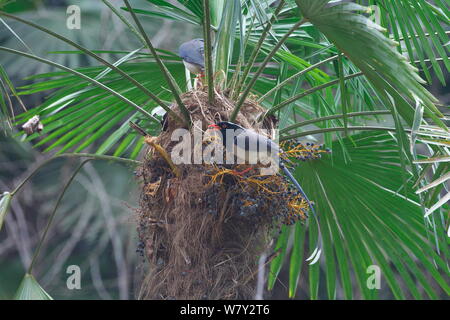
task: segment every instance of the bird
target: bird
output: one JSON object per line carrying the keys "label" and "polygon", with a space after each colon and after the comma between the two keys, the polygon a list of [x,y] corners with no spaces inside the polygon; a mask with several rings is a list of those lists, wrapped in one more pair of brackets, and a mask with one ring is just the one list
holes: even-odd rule
{"label": "bird", "polygon": [[184,43],[179,47],[179,54],[182,59],[185,66],[191,73],[198,75],[203,76],[205,68],[204,40],[200,38],[197,38]]}
{"label": "bird", "polygon": [[[227,151],[232,152],[241,160],[252,161],[251,164],[256,164],[258,160],[266,164],[269,159],[271,163],[277,163],[287,177],[293,184],[304,198],[308,205],[318,226],[319,234],[318,242],[316,247],[312,254],[305,261],[311,261],[310,265],[314,264],[319,260],[322,250],[322,236],[321,236],[319,220],[314,208],[303,189],[295,178],[285,164],[285,160],[280,159],[279,155],[283,154],[283,151],[277,143],[265,136],[258,133],[253,130],[244,128],[236,123],[226,121],[222,121],[208,126],[209,129],[220,130],[222,142]],[[233,137],[232,144],[226,138]],[[230,146],[233,150],[227,150]]]}
{"label": "bird", "polygon": [[[249,164],[257,164],[258,162],[266,165],[270,163],[278,163],[276,156],[279,152],[279,148],[272,140],[268,139],[262,135],[258,134],[254,131],[249,129],[245,129],[237,124],[229,122],[221,122],[217,124],[210,125],[209,128],[221,130],[223,145],[227,148],[235,147],[233,150],[226,150],[231,152],[236,156],[238,164],[246,163]],[[227,132],[233,134],[229,136],[234,138],[233,144],[227,145]],[[227,131],[229,129],[234,131]]]}

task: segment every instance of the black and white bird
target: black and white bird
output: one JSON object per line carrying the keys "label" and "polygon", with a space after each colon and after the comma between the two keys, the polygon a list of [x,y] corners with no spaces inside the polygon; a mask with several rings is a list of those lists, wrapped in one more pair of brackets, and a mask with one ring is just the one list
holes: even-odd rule
{"label": "black and white bird", "polygon": [[[226,151],[231,153],[237,159],[237,164],[255,164],[260,163],[265,165],[274,164],[278,164],[278,157],[280,150],[278,145],[271,140],[262,135],[259,134],[252,130],[244,128],[236,124],[229,122],[221,122],[219,123],[210,125],[209,128],[215,129],[221,131],[221,138]],[[227,140],[227,138],[231,138],[233,140]]]}
{"label": "black and white bird", "polygon": [[203,75],[205,68],[204,39],[194,39],[189,41],[182,44],[179,48],[179,54],[182,59],[185,66],[191,73],[198,75]]}
{"label": "black and white bird", "polygon": [[[209,126],[210,129],[220,130],[222,142],[227,151],[235,154],[237,158],[245,163],[255,164],[259,162],[264,164],[275,163],[279,166],[290,181],[294,184],[309,206],[314,218],[317,223],[319,232],[319,236],[317,245],[314,251],[306,261],[311,261],[310,264],[314,264],[319,260],[322,249],[322,237],[321,237],[319,221],[313,206],[300,185],[289,170],[284,164],[284,160],[279,157],[283,152],[279,145],[269,138],[250,129],[244,128],[237,124],[230,122],[220,122]],[[232,138],[232,141],[227,140],[227,138]]]}

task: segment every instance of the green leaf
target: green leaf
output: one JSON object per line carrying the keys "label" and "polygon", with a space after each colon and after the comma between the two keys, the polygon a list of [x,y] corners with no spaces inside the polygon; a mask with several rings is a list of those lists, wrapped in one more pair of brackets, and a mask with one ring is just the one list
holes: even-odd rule
{"label": "green leaf", "polygon": [[15,300],[54,300],[39,284],[31,274],[26,274],[23,279],[14,297]]}
{"label": "green leaf", "polygon": [[4,192],[0,199],[0,231],[1,231],[3,223],[9,210],[12,197],[11,193],[7,192]]}
{"label": "green leaf", "polygon": [[299,280],[304,260],[304,255],[303,249],[305,238],[305,228],[299,222],[295,226],[294,235],[294,239],[292,251],[290,260],[289,277],[289,297],[294,298],[297,291],[298,282]]}
{"label": "green leaf", "polygon": [[[0,21],[11,33],[29,52],[32,52],[31,48],[26,44],[23,40],[1,17],[0,20]],[[0,3],[0,7],[1,9],[1,5]]]}
{"label": "green leaf", "polygon": [[[229,66],[233,55],[234,43],[237,36],[237,28],[240,18],[242,10],[241,7],[240,0],[228,0],[225,5],[222,19],[217,32],[214,48],[215,52],[215,71],[223,72],[225,76],[225,80],[229,70]],[[222,82],[226,85],[226,81]]]}
{"label": "green leaf", "polygon": [[[406,196],[397,192],[402,186],[402,174],[401,162],[396,140],[390,134],[384,133],[367,132],[347,137],[342,140],[349,155],[350,163],[345,160],[344,151],[339,148],[339,141],[333,142],[333,154],[316,161],[302,162],[294,173],[311,200],[315,202],[316,211],[322,222],[325,265],[324,271],[329,299],[342,297],[334,295],[337,281],[344,289],[344,297],[350,299],[359,294],[353,288],[358,284],[360,295],[367,299],[377,299],[377,293],[367,288],[367,266],[378,265],[382,271],[382,289],[388,285],[393,295],[398,299],[403,299],[408,297],[421,298],[421,287],[430,298],[437,298],[437,286],[448,292],[449,287],[445,279],[450,275],[444,259],[434,251],[434,240],[428,240],[426,236],[427,231],[418,197],[409,186]],[[321,281],[317,270],[310,270],[310,290],[312,298],[323,298],[317,291]],[[296,247],[291,256],[291,266],[303,252],[304,247]],[[291,272],[291,295],[299,274]],[[313,223],[309,240],[313,245],[316,232]],[[445,239],[438,239],[444,247]],[[408,172],[407,180],[412,181],[411,176]],[[341,276],[337,278],[336,269]]]}
{"label": "green leaf", "polygon": [[[141,9],[132,9],[132,11],[138,14],[142,14],[147,16],[154,17],[164,18],[172,20],[186,22],[194,25],[198,25],[200,22],[198,18],[187,13],[182,13],[182,10],[179,11],[170,9],[167,8],[163,9],[160,8],[161,12]],[[120,9],[127,11],[129,11],[127,7],[123,7]]]}
{"label": "green leaf", "polygon": [[[320,271],[320,262],[312,264],[314,265],[309,265],[309,284],[310,300],[317,300],[319,291]],[[318,226],[315,219],[311,219],[310,223],[309,232],[309,252],[313,252],[317,248],[316,245],[318,241]]]}
{"label": "green leaf", "polygon": [[[394,49],[397,44],[383,35],[384,30],[358,12],[364,12],[366,8],[353,3],[348,3],[325,7],[327,0],[296,0],[300,10],[304,16],[345,54],[365,75],[375,86],[378,92],[392,96],[397,101],[395,91],[401,92],[406,98],[412,101],[421,100],[425,108],[425,112],[432,117],[437,125],[446,128],[445,124],[438,118],[443,116],[435,106],[436,98],[422,86],[423,81],[418,75],[416,70]],[[414,114],[414,109],[411,105],[397,103],[398,112],[408,124],[412,125]]]}
{"label": "green leaf", "polygon": [[[144,119],[138,113],[115,97],[108,94],[99,88],[91,86],[86,82],[66,73],[59,73],[57,77],[50,80],[39,81],[25,87],[23,93],[46,91],[50,87],[58,90],[42,104],[31,110],[19,121],[23,121],[36,114],[40,115],[41,119],[45,126],[43,133],[45,138],[35,134],[28,138],[38,146],[51,142],[49,150],[59,145],[73,147],[77,146],[79,151],[98,141],[102,144],[97,146],[99,155],[108,151],[114,154],[114,148],[119,140],[130,134],[128,123],[129,118]],[[149,100],[140,90],[114,72],[102,73],[107,69],[102,66],[77,69],[82,73],[94,78],[100,74],[104,75],[99,81],[146,109],[150,111],[158,105]],[[160,77],[148,78],[148,72],[158,72],[159,69],[155,62],[147,62],[136,63],[126,62],[121,64],[120,68],[150,90],[154,92],[163,100],[171,100],[172,96],[164,87],[164,79]],[[178,63],[168,63],[168,69],[180,80],[184,74],[184,67]],[[148,126],[150,134],[157,135],[159,131],[159,123],[154,122]],[[129,148],[133,149],[138,140],[134,140]],[[54,76],[51,72],[48,76]],[[98,124],[103,123],[104,127]],[[104,121],[109,119],[109,123]]]}
{"label": "green leaf", "polygon": [[268,279],[268,290],[272,290],[279,273],[283,265],[284,260],[286,253],[289,236],[291,229],[284,225],[282,228],[281,233],[277,241],[274,251],[276,255],[270,264]]}
{"label": "green leaf", "polygon": [[[160,69],[160,73],[164,76],[171,92],[174,97],[181,112],[184,118],[185,124],[190,125],[190,117],[189,113],[180,97],[181,92],[182,93],[181,89],[178,84],[175,80],[172,74],[164,63],[160,58],[157,52],[138,18],[134,12],[128,0],[123,0],[130,13],[134,21],[138,28],[138,30],[144,40],[144,46],[145,44],[152,54],[156,62]],[[167,107],[166,111],[172,113],[171,109]],[[159,102],[162,107],[164,105],[160,102]]]}
{"label": "green leaf", "polygon": [[342,110],[343,118],[344,125],[345,131],[344,130],[346,137],[348,134],[348,122],[347,118],[348,108],[348,101],[349,101],[347,88],[346,88],[344,76],[345,78],[345,76],[343,64],[343,59],[341,55],[340,54],[338,59],[339,69],[339,78],[340,94]]}
{"label": "green leaf", "polygon": [[[385,12],[391,17],[389,27],[397,34],[396,41],[404,42],[408,49],[408,54],[411,61],[419,58],[418,62],[423,70],[429,82],[431,83],[431,75],[426,64],[425,59],[431,61],[433,70],[444,86],[445,81],[441,67],[437,60],[437,54],[443,59],[443,64],[449,71],[450,65],[446,51],[444,47],[449,39],[444,29],[442,21],[448,25],[449,21],[447,17],[440,21],[442,14],[439,10],[435,10],[430,1],[420,0],[416,1],[402,0],[397,1],[384,1],[385,6],[379,6],[382,14]],[[402,39],[399,38],[399,32],[399,28],[402,35]],[[411,41],[414,46],[414,51],[411,45]]]}
{"label": "green leaf", "polygon": [[214,69],[213,58],[212,49],[213,51],[211,28],[211,16],[210,5],[209,0],[203,0],[204,19],[203,26],[204,51],[205,74],[206,76],[208,95],[208,102],[212,105],[214,98]]}
{"label": "green leaf", "polygon": [[446,193],[441,199],[430,208],[427,211],[425,217],[427,217],[440,208],[445,205],[449,205],[448,204],[450,201],[450,192]]}

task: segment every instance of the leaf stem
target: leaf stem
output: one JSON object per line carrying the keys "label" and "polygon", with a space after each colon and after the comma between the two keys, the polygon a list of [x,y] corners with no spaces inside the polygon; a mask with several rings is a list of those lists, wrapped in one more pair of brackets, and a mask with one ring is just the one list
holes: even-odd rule
{"label": "leaf stem", "polygon": [[[272,114],[286,106],[296,101],[317,91],[321,90],[339,83],[341,79],[338,79],[331,81],[315,87],[309,89],[284,101],[268,110],[262,117],[260,117],[259,121],[261,121],[266,117]],[[359,73],[352,74],[345,77],[343,79],[347,80],[364,75],[363,74],[363,72],[357,72]]]}
{"label": "leaf stem", "polygon": [[347,112],[348,114],[347,108],[348,98],[346,85],[345,78],[343,62],[343,57],[342,55],[338,55],[338,66],[340,90],[341,95],[340,96],[341,103],[343,116],[344,128],[345,128],[344,133],[345,136],[348,136],[348,131],[347,129],[348,125]]}
{"label": "leaf stem", "polygon": [[36,60],[49,65],[53,66],[71,73],[93,84],[98,87],[99,87],[115,96],[143,114],[148,118],[158,123],[159,123],[159,120],[153,116],[147,111],[130,100],[123,96],[119,93],[98,81],[82,73],[70,68],[52,61],[30,54],[12,49],[0,46],[0,51],[4,51],[19,55]]}
{"label": "leaf stem", "polygon": [[[249,27],[246,31],[245,37],[243,41],[243,45],[233,76],[230,82],[231,93],[231,97],[235,97],[239,83],[239,75],[241,71],[241,69],[245,64],[245,54],[244,54],[248,45],[249,39],[254,26],[255,20],[255,16],[254,14],[251,18],[251,23]],[[241,31],[241,36],[242,38],[243,31]]]}
{"label": "leaf stem", "polygon": [[266,57],[259,68],[254,75],[244,91],[241,95],[239,100],[234,109],[230,119],[233,122],[236,118],[238,114],[240,109],[245,101],[248,95],[256,82],[270,61],[279,49],[294,31],[298,29],[298,28],[307,21],[303,19],[296,23],[280,40]]}
{"label": "leaf stem", "polygon": [[57,200],[54,208],[49,218],[46,226],[42,235],[40,239],[37,247],[34,253],[29,267],[27,273],[30,274],[32,273],[32,269],[38,257],[49,230],[52,223],[56,214],[56,212],[66,191],[75,177],[85,164],[93,159],[87,159],[83,160],[75,170],[65,185]]}
{"label": "leaf stem", "polygon": [[12,15],[2,12],[0,12],[0,15],[7,17],[28,25],[52,36],[76,48],[105,65],[116,72],[122,75],[126,79],[133,84],[153,100],[172,116],[176,120],[183,123],[183,120],[165,104],[162,100],[125,72],[101,57],[90,50],[76,43],[71,40],[52,31],[46,28],[33,23],[16,16]]}
{"label": "leaf stem", "polygon": [[128,20],[108,1],[106,0],[100,0],[107,6],[108,6],[113,13],[129,28],[131,32],[135,34],[142,44],[146,44],[144,38]]}
{"label": "leaf stem", "polygon": [[169,71],[163,62],[160,58],[157,52],[153,46],[145,31],[143,27],[132,8],[128,0],[124,0],[124,2],[138,28],[138,29],[145,41],[146,45],[152,54],[167,82],[180,110],[182,114],[185,119],[185,123],[189,128],[191,121],[189,112],[186,108],[180,96],[181,90]]}
{"label": "leaf stem", "polygon": [[209,0],[203,0],[203,9],[204,19],[203,28],[204,38],[205,60],[205,66],[207,75],[208,89],[208,96],[209,104],[212,104],[214,99],[214,84],[213,69],[212,56],[211,30],[210,11]]}
{"label": "leaf stem", "polygon": [[[285,136],[281,137],[280,137],[279,141],[281,142],[301,137],[309,135],[317,134],[321,133],[330,132],[344,131],[347,129],[344,127],[336,127],[334,128],[325,128],[316,130],[312,130]],[[347,128],[349,132],[350,131],[384,131],[397,132],[396,128],[385,127],[369,126],[352,126]],[[411,131],[412,130],[406,129],[404,129],[404,131],[410,133]]]}
{"label": "leaf stem", "polygon": [[123,158],[105,155],[92,154],[84,153],[66,153],[64,154],[56,155],[46,160],[40,164],[32,171],[30,175],[25,178],[11,193],[13,197],[39,170],[46,165],[52,161],[59,158],[88,158],[91,160],[99,160],[112,161],[119,162],[131,165],[140,165],[141,162],[134,160]]}
{"label": "leaf stem", "polygon": [[[263,31],[260,37],[258,42],[254,48],[250,57],[246,65],[242,75],[237,84],[235,88],[235,94],[234,99],[237,99],[239,95],[241,87],[243,86],[251,69],[255,62],[263,44],[271,28],[277,17],[281,11],[285,3],[285,0],[281,0],[279,4],[271,18],[268,22]],[[249,33],[250,35],[250,30]]]}
{"label": "leaf stem", "polygon": [[[300,127],[304,126],[318,122],[336,119],[343,118],[344,116],[343,114],[339,114],[335,115],[329,116],[303,121],[295,124],[280,130],[280,134],[288,133],[288,132],[296,129]],[[380,110],[382,111],[357,112],[353,113],[348,113],[346,116],[350,118],[351,117],[363,116],[378,115],[387,115],[392,113],[390,111],[386,111]]]}
{"label": "leaf stem", "polygon": [[277,90],[284,86],[291,81],[294,80],[302,75],[311,71],[328,62],[338,59],[339,55],[336,55],[331,57],[317,63],[295,74],[283,81],[273,88],[269,90],[269,91],[259,98],[258,103],[260,103],[272,93]]}

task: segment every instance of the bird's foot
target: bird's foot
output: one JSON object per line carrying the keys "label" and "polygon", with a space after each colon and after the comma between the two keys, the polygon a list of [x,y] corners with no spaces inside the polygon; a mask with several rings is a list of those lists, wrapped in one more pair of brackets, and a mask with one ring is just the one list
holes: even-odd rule
{"label": "bird's foot", "polygon": [[202,90],[200,89],[204,88],[205,82],[205,77],[206,77],[204,73],[200,73],[199,75],[198,73],[194,80],[194,87],[196,90],[198,89]]}

